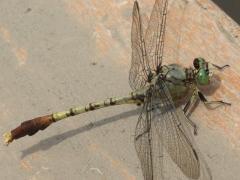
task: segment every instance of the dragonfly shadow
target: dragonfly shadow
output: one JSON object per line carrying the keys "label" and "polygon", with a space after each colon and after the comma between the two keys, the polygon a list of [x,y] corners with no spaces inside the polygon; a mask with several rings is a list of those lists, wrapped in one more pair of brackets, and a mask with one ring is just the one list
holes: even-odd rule
{"label": "dragonfly shadow", "polygon": [[22,159],[29,155],[39,151],[45,151],[62,142],[76,135],[93,129],[107,124],[110,123],[112,123],[119,120],[123,120],[125,118],[139,114],[140,108],[137,108],[137,109],[121,113],[121,114],[107,118],[101,120],[93,123],[89,123],[88,125],[82,126],[78,128],[68,131],[58,135],[55,135],[46,139],[42,140],[38,143],[22,151],[21,159]]}
{"label": "dragonfly shadow", "polygon": [[207,86],[203,86],[199,87],[199,88],[203,94],[207,95],[208,96],[213,95],[218,88],[220,87],[221,83],[221,79],[218,75],[214,74],[211,79],[211,81],[209,85]]}

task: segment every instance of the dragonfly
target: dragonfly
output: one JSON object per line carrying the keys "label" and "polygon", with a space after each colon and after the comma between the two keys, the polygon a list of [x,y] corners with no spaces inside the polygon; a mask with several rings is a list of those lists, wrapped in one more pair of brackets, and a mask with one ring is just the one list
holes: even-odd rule
{"label": "dragonfly", "polygon": [[[224,105],[232,105],[221,100],[215,101],[209,101],[199,89],[200,86],[207,86],[210,84],[214,69],[222,70],[230,65],[220,66],[209,62],[201,57],[193,59],[193,67],[186,68],[178,64],[163,65],[165,35],[167,19],[168,4],[168,0],[156,0],[151,13],[146,30],[144,27],[138,2],[134,2],[132,17],[131,42],[132,50],[132,55],[131,66],[129,74],[129,83],[132,91],[128,96],[108,98],[102,101],[90,103],[84,106],[70,108],[69,110],[59,112],[25,121],[19,126],[11,131],[4,134],[4,140],[7,145],[13,141],[27,135],[31,136],[35,134],[40,130],[44,130],[50,125],[63,119],[80,114],[111,106],[125,104],[136,104],[142,107],[135,130],[134,142],[136,151],[140,162],[143,176],[145,180],[160,180],[173,179],[172,175],[177,179],[181,178],[191,180],[212,180],[211,172],[195,142],[194,137],[198,132],[197,125],[192,120],[188,118],[187,114],[199,99],[208,107],[213,104]],[[176,168],[176,171],[169,171],[170,167]]]}

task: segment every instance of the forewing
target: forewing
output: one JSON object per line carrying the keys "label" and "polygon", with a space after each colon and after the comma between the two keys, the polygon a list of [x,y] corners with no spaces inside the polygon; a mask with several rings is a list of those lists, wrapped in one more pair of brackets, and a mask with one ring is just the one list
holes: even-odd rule
{"label": "forewing", "polygon": [[166,29],[164,41],[164,50],[163,57],[162,61],[168,64],[175,63],[179,63],[179,62],[183,63],[184,59],[179,59],[183,57],[182,52],[185,53],[180,49],[183,49],[183,46],[185,46],[188,44],[182,44],[184,37],[185,30],[190,28],[192,27],[186,26],[186,17],[189,17],[189,14],[187,14],[187,8],[189,7],[188,4],[189,2],[185,0],[180,0],[178,1],[171,1],[168,6],[167,20]]}
{"label": "forewing", "polygon": [[149,66],[151,70],[157,70],[157,67],[160,67],[162,62],[164,46],[164,40],[166,24],[166,18],[167,14],[168,2],[167,0],[156,0],[151,14],[150,19],[147,30],[146,31],[145,38],[146,44],[146,48],[148,59],[148,66]]}
{"label": "forewing", "polygon": [[138,89],[142,87],[146,84],[147,80],[148,74],[146,67],[146,54],[145,43],[143,37],[143,26],[141,21],[141,17],[138,2],[136,1],[135,0],[134,4],[132,16],[132,22],[131,39],[132,53],[132,57],[131,66],[129,74],[129,83],[132,89],[134,90]]}

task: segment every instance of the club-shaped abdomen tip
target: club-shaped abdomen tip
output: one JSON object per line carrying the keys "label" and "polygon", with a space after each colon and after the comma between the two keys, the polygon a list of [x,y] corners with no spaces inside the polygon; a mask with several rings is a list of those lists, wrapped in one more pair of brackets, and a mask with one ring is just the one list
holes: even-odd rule
{"label": "club-shaped abdomen tip", "polygon": [[4,142],[5,145],[9,145],[13,140],[13,137],[11,133],[12,132],[8,132],[3,134]]}

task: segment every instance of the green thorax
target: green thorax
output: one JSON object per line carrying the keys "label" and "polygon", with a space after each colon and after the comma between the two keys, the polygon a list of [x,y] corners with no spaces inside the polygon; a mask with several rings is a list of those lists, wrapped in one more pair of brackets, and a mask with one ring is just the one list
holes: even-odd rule
{"label": "green thorax", "polygon": [[193,93],[194,87],[195,83],[194,85],[193,70],[191,69],[187,69],[177,64],[170,64],[172,65],[164,66],[163,65],[162,70],[161,74],[165,76],[165,82],[169,90],[173,100],[175,104],[177,104],[182,103],[187,101],[192,93]]}

